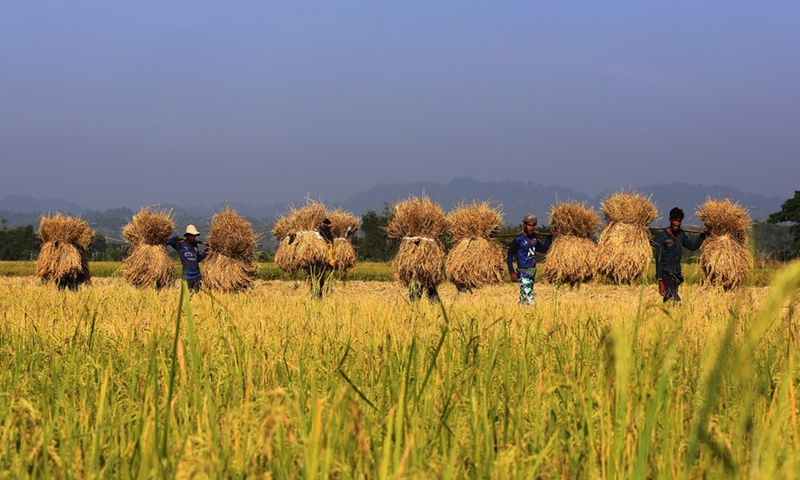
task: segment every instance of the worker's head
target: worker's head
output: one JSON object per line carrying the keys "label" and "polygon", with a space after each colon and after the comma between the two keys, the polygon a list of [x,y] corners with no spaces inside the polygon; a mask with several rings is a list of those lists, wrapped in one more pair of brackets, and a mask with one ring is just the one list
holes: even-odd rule
{"label": "worker's head", "polygon": [[198,236],[200,235],[200,233],[196,228],[194,225],[190,224],[186,228],[184,236],[187,240],[192,241]]}
{"label": "worker's head", "polygon": [[685,216],[683,210],[677,207],[671,209],[669,215],[670,227],[673,232],[677,232],[681,228],[682,222]]}
{"label": "worker's head", "polygon": [[537,225],[538,221],[537,217],[533,214],[526,214],[523,218],[523,230],[525,234],[530,236],[535,232],[535,228]]}

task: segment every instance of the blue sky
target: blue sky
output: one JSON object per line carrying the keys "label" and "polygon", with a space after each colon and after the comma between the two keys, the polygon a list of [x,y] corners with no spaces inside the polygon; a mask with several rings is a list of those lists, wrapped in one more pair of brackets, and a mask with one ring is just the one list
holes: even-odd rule
{"label": "blue sky", "polygon": [[674,1],[537,2],[375,1],[318,2],[104,1],[7,1],[0,16],[0,163],[0,194],[18,193],[38,197],[58,197],[99,208],[169,203],[209,205],[224,201],[242,201],[255,205],[300,201],[305,195],[336,202],[379,183],[444,182],[463,175],[482,180],[512,179],[567,186],[589,193],[655,183],[727,184],[740,190],[789,198],[799,187],[800,137],[800,4],[796,2]]}

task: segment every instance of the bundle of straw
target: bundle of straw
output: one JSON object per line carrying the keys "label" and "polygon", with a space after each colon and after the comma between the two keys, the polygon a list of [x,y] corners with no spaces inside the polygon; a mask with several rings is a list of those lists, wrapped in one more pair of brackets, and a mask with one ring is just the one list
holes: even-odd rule
{"label": "bundle of straw", "polygon": [[551,210],[549,225],[554,238],[543,266],[543,274],[550,283],[567,283],[572,287],[584,282],[591,280],[594,275],[594,264],[597,254],[597,246],[591,237],[596,234],[600,221],[599,216],[591,209],[586,207],[585,203],[570,202],[555,205]]}
{"label": "bundle of straw", "polygon": [[232,209],[227,207],[221,211],[214,214],[210,224],[208,237],[211,251],[205,265],[204,276],[204,285],[213,290],[225,292],[233,292],[251,288],[258,272],[258,265],[251,261],[259,238],[254,232],[250,223]]}
{"label": "bundle of straw", "polygon": [[90,274],[88,262],[88,251],[94,240],[95,233],[86,222],[78,218],[67,217],[58,213],[51,216],[42,216],[38,233],[43,243],[41,250],[37,259],[36,274],[45,281],[60,283],[63,279],[74,278],[77,284],[90,281]]}
{"label": "bundle of straw", "polygon": [[340,208],[336,208],[328,217],[331,222],[331,231],[334,237],[332,254],[334,262],[333,270],[345,273],[350,271],[356,266],[356,254],[353,246],[351,240],[357,233],[360,224],[360,220],[349,212],[345,211]]}
{"label": "bundle of straw", "polygon": [[597,271],[614,282],[629,284],[642,277],[651,260],[652,253],[650,242],[649,225],[657,216],[657,209],[650,198],[635,192],[622,192],[613,194],[602,202],[601,209],[608,223],[600,236],[596,258]]}
{"label": "bundle of straw", "polygon": [[466,205],[460,205],[447,216],[450,232],[456,243],[447,255],[445,269],[450,280],[460,292],[471,291],[488,285],[502,283],[504,268],[502,247],[490,238],[490,234],[504,222],[499,208],[493,208],[486,202],[473,202]]}
{"label": "bundle of straw", "polygon": [[328,217],[328,213],[323,203],[310,201],[305,207],[298,209],[290,206],[289,216],[278,219],[272,233],[280,243],[274,260],[280,269],[291,274],[301,270],[314,274],[319,274],[331,266],[327,243],[318,232],[319,227],[324,219]]}
{"label": "bundle of straw", "polygon": [[749,239],[748,235],[751,223],[747,209],[726,199],[716,200],[709,199],[697,210],[697,216],[709,229],[709,236],[701,246],[700,264],[707,284],[721,286],[725,291],[737,288],[743,284],[747,276],[753,267],[753,260],[748,248]]}
{"label": "bundle of straw", "polygon": [[448,222],[441,207],[424,195],[420,197],[411,197],[396,204],[394,208],[394,214],[387,227],[388,238],[401,240],[398,252],[392,262],[396,280],[404,285],[423,289],[438,285],[444,279],[444,264],[445,256],[443,247],[438,238],[448,230]]}
{"label": "bundle of straw", "polygon": [[174,278],[174,266],[166,247],[166,242],[174,227],[174,218],[171,212],[164,212],[156,211],[147,207],[143,207],[122,230],[123,237],[131,246],[130,254],[122,263],[121,270],[124,280],[135,287],[154,287],[158,289],[169,286]]}

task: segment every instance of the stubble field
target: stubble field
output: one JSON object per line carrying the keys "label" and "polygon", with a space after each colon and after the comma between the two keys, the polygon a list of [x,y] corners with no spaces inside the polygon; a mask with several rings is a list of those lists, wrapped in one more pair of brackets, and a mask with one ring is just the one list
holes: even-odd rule
{"label": "stubble field", "polygon": [[99,278],[76,292],[60,292],[30,276],[0,277],[0,477],[123,478],[795,478],[800,470],[797,390],[800,385],[800,370],[795,352],[798,340],[797,290],[800,285],[800,264],[778,273],[773,287],[749,286],[733,294],[686,284],[682,306],[662,305],[653,286],[586,285],[576,290],[538,283],[536,307],[517,307],[517,290],[512,283],[460,295],[449,284],[441,287],[442,305],[408,303],[405,292],[392,282],[338,281],[323,301],[312,300],[303,281],[259,280],[252,292],[228,295],[202,293],[188,297],[178,286],[162,291],[133,289],[117,278]]}

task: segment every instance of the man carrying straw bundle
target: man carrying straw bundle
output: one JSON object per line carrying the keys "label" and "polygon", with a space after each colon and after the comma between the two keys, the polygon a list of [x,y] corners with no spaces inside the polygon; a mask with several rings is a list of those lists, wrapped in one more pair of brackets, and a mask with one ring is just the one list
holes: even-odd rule
{"label": "man carrying straw bundle", "polygon": [[199,266],[199,262],[206,258],[209,252],[207,247],[203,252],[199,252],[198,244],[204,245],[208,247],[208,242],[196,241],[200,233],[195,226],[190,224],[187,227],[183,238],[175,236],[168,239],[167,244],[173,247],[179,254],[183,269],[182,275],[185,280],[190,291],[195,293],[199,291],[202,283],[202,277]]}
{"label": "man carrying straw bundle", "polygon": [[697,210],[697,216],[709,229],[709,238],[702,244],[700,258],[700,265],[705,278],[704,284],[722,287],[725,291],[734,289],[743,285],[748,274],[753,269],[753,259],[748,247],[751,222],[747,209],[730,201],[730,199],[718,200],[709,199]]}
{"label": "man carrying straw bundle", "polygon": [[665,302],[671,299],[678,304],[681,300],[677,290],[684,279],[681,268],[681,261],[682,247],[693,251],[697,250],[705,240],[708,229],[694,239],[690,238],[685,231],[680,228],[685,215],[681,208],[676,207],[670,210],[669,219],[670,225],[658,234],[656,241],[656,274],[659,292]]}
{"label": "man carrying straw bundle", "polygon": [[[529,306],[535,304],[534,285],[536,270],[536,252],[547,253],[553,238],[549,236],[543,243],[535,237],[535,228],[538,222],[537,217],[532,214],[526,214],[523,218],[523,231],[513,239],[507,253],[507,264],[511,280],[518,283],[520,288],[519,303]],[[516,261],[516,270],[513,266]]]}

